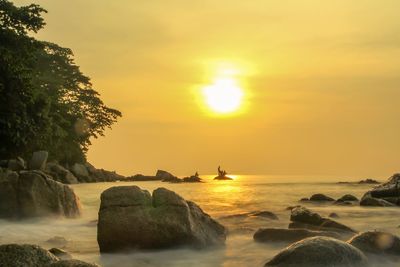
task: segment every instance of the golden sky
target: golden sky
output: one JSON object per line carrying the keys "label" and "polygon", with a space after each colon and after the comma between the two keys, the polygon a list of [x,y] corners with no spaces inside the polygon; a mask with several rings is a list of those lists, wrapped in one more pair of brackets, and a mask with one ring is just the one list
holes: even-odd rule
{"label": "golden sky", "polygon": [[[312,175],[316,174],[355,176],[387,176],[400,170],[400,0],[343,0],[331,1],[309,0],[253,0],[249,1],[219,0],[120,0],[116,1],[96,0],[35,0],[50,12],[45,17],[48,24],[38,37],[72,49],[83,72],[91,77],[95,86],[107,104],[122,111],[124,116],[105,137],[94,141],[88,155],[89,160],[99,167],[115,170],[127,175],[136,173],[153,174],[157,168],[166,169],[181,175],[195,173],[213,173],[219,163],[231,173]],[[240,112],[227,116],[216,116],[207,110],[201,98],[200,88],[217,78],[219,69],[227,66],[237,71],[236,78],[245,93],[245,104]],[[16,4],[26,4],[33,1],[19,0]]]}

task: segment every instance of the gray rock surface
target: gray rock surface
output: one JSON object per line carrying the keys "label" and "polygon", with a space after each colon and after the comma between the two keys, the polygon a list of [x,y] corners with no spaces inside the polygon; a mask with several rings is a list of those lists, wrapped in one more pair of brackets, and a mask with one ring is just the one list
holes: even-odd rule
{"label": "gray rock surface", "polygon": [[367,254],[371,254],[390,255],[400,256],[400,238],[392,234],[384,232],[378,231],[367,231],[369,232],[364,232],[357,235],[352,238],[348,242],[362,251]]}
{"label": "gray rock surface", "polygon": [[158,249],[185,246],[200,248],[216,245],[223,245],[226,237],[225,228],[200,209],[195,203],[185,200],[175,193],[163,188],[159,188],[154,191],[152,197],[148,191],[142,190],[136,186],[123,186],[109,188],[101,194],[101,205],[99,213],[98,230],[98,241],[101,252],[117,252],[135,249]]}
{"label": "gray rock surface", "polygon": [[37,151],[35,152],[34,152],[31,159],[29,163],[29,169],[34,170],[44,170],[47,162],[48,156],[48,152],[46,151]]}
{"label": "gray rock surface", "polygon": [[0,173],[0,218],[15,219],[49,216],[76,217],[80,215],[80,204],[79,199],[75,194],[73,190],[67,186],[55,181],[50,177],[40,171],[22,171],[19,173],[7,171]]}
{"label": "gray rock surface", "polygon": [[46,164],[45,172],[51,176],[55,180],[64,184],[75,184],[79,183],[78,179],[68,170],[59,164],[54,162],[52,162]]}
{"label": "gray rock surface", "polygon": [[347,243],[328,237],[311,237],[313,238],[308,238],[293,244],[279,253],[272,259],[265,264],[265,266],[286,267],[368,267],[368,261],[364,254],[358,249]]}
{"label": "gray rock surface", "polygon": [[58,261],[58,258],[48,251],[38,246],[34,245],[26,245],[9,244],[5,245],[0,245],[0,266],[9,267],[45,267],[49,265]]}
{"label": "gray rock surface", "polygon": [[56,256],[58,258],[62,260],[67,260],[72,259],[72,255],[70,254],[66,251],[62,249],[56,248],[52,248],[48,250],[50,251],[49,252]]}

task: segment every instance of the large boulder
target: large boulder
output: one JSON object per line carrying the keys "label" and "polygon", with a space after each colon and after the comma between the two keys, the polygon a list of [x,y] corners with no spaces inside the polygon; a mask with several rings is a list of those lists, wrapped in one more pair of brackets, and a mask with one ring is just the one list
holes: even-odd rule
{"label": "large boulder", "polygon": [[101,194],[101,204],[99,213],[98,228],[98,241],[101,253],[125,251],[132,249],[158,249],[185,246],[202,248],[213,245],[220,245],[224,244],[226,237],[225,228],[200,209],[195,203],[185,200],[175,193],[163,188],[159,188],[154,191],[152,197],[148,191],[142,190],[136,186],[122,186],[109,188]]}
{"label": "large boulder", "polygon": [[34,170],[44,170],[47,162],[48,156],[48,152],[46,151],[37,151],[35,152],[34,152],[31,159],[29,163],[29,169]]}
{"label": "large boulder", "polygon": [[364,232],[359,234],[355,236],[350,240],[348,242],[362,251],[367,254],[390,255],[400,256],[400,238],[396,236],[389,233],[378,231],[370,231]]}
{"label": "large boulder", "polygon": [[46,216],[51,216],[75,217],[80,215],[80,204],[79,199],[75,194],[73,190],[66,185],[60,183],[55,181],[50,177],[41,171],[22,171],[19,173],[6,171],[0,173],[0,218],[15,218],[13,219]]}
{"label": "large boulder", "polygon": [[281,251],[272,259],[265,264],[265,266],[286,267],[325,267],[329,266],[352,267],[364,267],[368,266],[368,262],[364,254],[358,249],[347,243],[328,237],[311,237],[295,243]]}
{"label": "large boulder", "polygon": [[88,182],[95,182],[90,176],[89,172],[84,164],[76,163],[70,168],[70,171],[78,178],[79,182],[87,183]]}
{"label": "large boulder", "polygon": [[284,242],[291,243],[296,242],[302,240],[306,238],[318,236],[325,236],[337,238],[341,238],[338,234],[334,232],[322,231],[315,231],[304,229],[290,229],[268,228],[259,229],[254,235],[253,239],[258,242]]}
{"label": "large boulder", "polygon": [[349,194],[345,194],[347,195],[344,195],[336,201],[342,202],[349,201],[358,201],[358,198],[353,195]]}
{"label": "large boulder", "polygon": [[375,187],[371,190],[365,193],[362,199],[360,204],[364,203],[362,204],[369,206],[389,206],[384,202],[378,203],[380,202],[373,199],[380,199],[391,203],[395,205],[400,205],[400,174],[395,174],[387,180],[389,181]]}
{"label": "large boulder", "polygon": [[38,246],[34,245],[26,245],[8,244],[6,245],[0,245],[0,266],[9,267],[39,267],[48,266],[53,263],[56,263],[59,259],[48,251]]}
{"label": "large boulder", "polygon": [[289,226],[291,228],[296,228],[295,225],[299,225],[298,229],[299,228],[309,228],[305,225],[309,225],[313,226],[312,229],[323,230],[328,229],[334,231],[352,233],[356,233],[356,231],[347,226],[328,218],[323,217],[316,213],[304,207],[303,206],[292,208],[290,220],[294,223]]}
{"label": "large boulder", "polygon": [[79,183],[78,179],[68,170],[62,166],[57,163],[53,162],[49,163],[47,163],[45,171],[48,174],[55,180],[62,183],[67,184],[75,184]]}

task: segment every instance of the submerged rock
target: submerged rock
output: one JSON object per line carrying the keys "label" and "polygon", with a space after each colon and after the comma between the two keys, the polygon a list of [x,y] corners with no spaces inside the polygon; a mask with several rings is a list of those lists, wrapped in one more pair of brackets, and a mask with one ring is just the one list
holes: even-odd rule
{"label": "submerged rock", "polygon": [[362,180],[357,183],[359,184],[379,184],[381,183],[373,179],[364,179],[366,180]]}
{"label": "submerged rock", "polygon": [[[356,231],[347,226],[335,221],[328,218],[325,218],[314,212],[304,207],[299,207],[292,209],[290,220],[295,223],[300,223],[299,227],[301,228],[305,227],[302,225],[310,225],[315,227],[311,227],[319,230],[325,228],[342,232],[356,233]],[[292,224],[288,226],[291,228],[295,228],[296,224]]]}
{"label": "submerged rock", "polygon": [[116,252],[134,249],[158,249],[185,246],[202,248],[213,245],[223,245],[226,238],[226,233],[225,228],[200,209],[195,203],[185,200],[174,192],[161,188],[154,190],[152,197],[148,191],[142,190],[136,186],[123,186],[109,188],[101,194],[101,205],[99,213],[98,230],[98,241],[101,253]]}
{"label": "submerged rock", "polygon": [[5,172],[0,172],[0,218],[9,218],[13,219],[46,216],[51,216],[76,217],[80,215],[80,204],[79,199],[71,188],[55,181],[50,177],[40,171],[22,171],[19,173],[7,171]]}
{"label": "submerged rock", "polygon": [[68,240],[61,236],[55,236],[51,238],[46,241],[49,244],[54,245],[52,246],[64,247],[68,244]]}
{"label": "submerged rock", "polygon": [[5,245],[0,245],[0,266],[8,267],[39,267],[48,266],[53,263],[57,262],[59,259],[54,255],[48,251],[38,246],[34,245],[28,245],[9,244]]}
{"label": "submerged rock", "polygon": [[289,229],[267,228],[260,229],[254,234],[253,239],[258,242],[286,242],[291,243],[296,242],[302,240],[306,238],[318,236],[324,236],[337,238],[341,237],[337,233],[324,231],[315,231],[304,229]]}
{"label": "submerged rock", "polygon": [[365,253],[372,254],[379,254],[400,256],[400,238],[396,236],[389,233],[378,231],[370,231],[364,232],[359,234],[355,236],[347,242],[356,247]]}
{"label": "submerged rock", "polygon": [[217,176],[213,179],[216,180],[235,180],[232,178],[224,175],[222,176]]}
{"label": "submerged rock", "polygon": [[334,199],[330,197],[323,194],[315,194],[310,197],[310,201],[334,201]]}
{"label": "submerged rock", "polygon": [[287,248],[284,249],[271,260],[266,263],[265,266],[286,267],[325,267],[329,266],[352,267],[364,267],[368,266],[368,262],[365,256],[361,251],[347,243],[328,237],[311,237],[313,238],[308,238],[293,244]]}
{"label": "submerged rock", "polygon": [[251,216],[256,217],[260,217],[269,219],[274,220],[279,220],[278,216],[272,212],[268,211],[260,211],[256,212],[250,213]]}

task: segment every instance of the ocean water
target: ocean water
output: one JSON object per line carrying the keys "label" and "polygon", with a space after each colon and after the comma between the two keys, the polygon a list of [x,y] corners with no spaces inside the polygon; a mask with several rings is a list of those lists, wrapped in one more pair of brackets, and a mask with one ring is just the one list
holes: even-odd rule
{"label": "ocean water", "polygon": [[[105,267],[111,266],[132,267],[142,266],[147,267],[163,266],[170,267],[193,266],[216,267],[261,266],[286,246],[282,244],[262,244],[254,242],[252,236],[257,229],[264,227],[277,227],[288,228],[290,213],[286,207],[300,204],[298,200],[304,197],[309,197],[315,193],[323,193],[337,199],[345,194],[352,194],[359,198],[368,190],[374,186],[370,185],[346,184],[339,184],[332,182],[299,183],[304,177],[237,176],[234,181],[214,181],[207,176],[204,183],[190,184],[171,184],[159,182],[131,182],[84,184],[80,184],[72,186],[79,197],[83,206],[83,216],[78,219],[41,219],[16,222],[0,220],[0,243],[27,243],[38,244],[48,249],[55,246],[45,241],[55,236],[61,236],[67,239],[68,243],[64,248],[76,258],[90,262],[96,262]],[[96,222],[100,203],[99,199],[101,192],[113,186],[122,186],[136,185],[151,192],[158,187],[165,187],[178,193],[186,199],[194,201],[206,212],[223,224],[229,231],[225,247],[202,250],[176,249],[153,252],[133,252],[129,254],[105,255],[100,256],[96,239]],[[333,211],[340,216],[337,220],[359,231],[374,230],[382,230],[400,235],[400,208],[382,208],[351,206],[337,206],[330,204],[324,204],[300,203],[326,217]],[[231,216],[252,211],[272,211],[279,217],[278,221],[255,217]],[[376,266],[399,266],[380,261]],[[335,179],[339,181],[344,179]]]}

